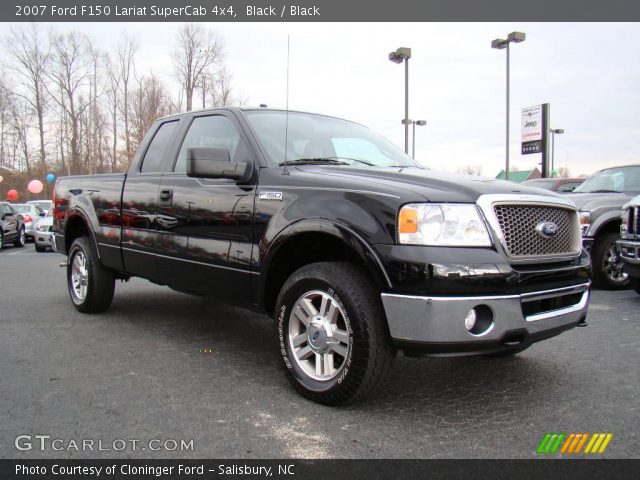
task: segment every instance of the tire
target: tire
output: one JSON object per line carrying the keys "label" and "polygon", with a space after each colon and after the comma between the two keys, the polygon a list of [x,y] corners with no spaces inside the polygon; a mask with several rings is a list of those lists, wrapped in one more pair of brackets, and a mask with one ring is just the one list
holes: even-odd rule
{"label": "tire", "polygon": [[487,354],[483,355],[488,358],[507,358],[512,357],[526,350],[529,346],[521,347]]}
{"label": "tire", "polygon": [[25,245],[26,241],[26,237],[24,228],[21,228],[15,241],[14,242],[14,246],[19,248],[23,248]]}
{"label": "tire", "polygon": [[4,237],[1,226],[0,227],[0,251],[4,246]]}
{"label": "tire", "polygon": [[35,247],[36,252],[44,252],[46,251],[46,247],[43,247],[36,244]]}
{"label": "tire", "polygon": [[617,290],[626,288],[629,283],[628,275],[622,271],[622,262],[617,254],[615,242],[620,238],[618,234],[614,233],[604,233],[597,238],[592,250],[592,256],[593,278],[594,286],[609,290]]}
{"label": "tire", "polygon": [[78,311],[85,313],[97,313],[105,311],[111,304],[113,297],[115,285],[115,276],[114,272],[102,266],[99,261],[95,248],[90,238],[86,237],[79,237],[73,243],[69,251],[67,269],[67,281],[69,294],[73,304]]}
{"label": "tire", "polygon": [[284,283],[276,303],[275,326],[282,361],[287,378],[298,392],[308,399],[327,405],[342,405],[358,401],[374,391],[382,383],[391,366],[396,353],[390,337],[379,293],[364,271],[352,264],[337,262],[322,262],[305,266],[294,272]]}

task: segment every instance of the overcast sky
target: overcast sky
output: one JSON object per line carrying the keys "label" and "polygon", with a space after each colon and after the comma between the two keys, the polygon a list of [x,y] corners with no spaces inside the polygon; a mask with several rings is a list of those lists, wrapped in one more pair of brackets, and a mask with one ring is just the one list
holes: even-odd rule
{"label": "overcast sky", "polygon": [[[410,118],[427,120],[428,126],[416,128],[416,158],[433,169],[453,171],[461,165],[481,165],[485,176],[495,176],[505,163],[505,51],[490,49],[491,40],[515,30],[527,32],[526,42],[511,46],[511,162],[521,170],[535,167],[540,160],[540,155],[520,155],[520,108],[550,102],[552,127],[565,129],[566,134],[556,137],[556,166],[568,166],[572,174],[588,174],[605,166],[640,162],[640,24],[538,23],[223,23],[207,25],[218,32],[225,42],[226,62],[233,75],[235,87],[254,105],[265,103],[272,107],[286,106],[287,35],[291,40],[289,108],[341,116],[365,124],[403,148],[404,68],[388,61],[388,53],[400,46],[411,47],[410,76]],[[170,54],[175,45],[177,23],[87,23],[61,24],[54,25],[58,30],[75,29],[88,33],[102,48],[114,47],[122,30],[140,36],[139,67],[169,77],[172,73]],[[4,37],[10,26],[2,24],[0,32]]]}

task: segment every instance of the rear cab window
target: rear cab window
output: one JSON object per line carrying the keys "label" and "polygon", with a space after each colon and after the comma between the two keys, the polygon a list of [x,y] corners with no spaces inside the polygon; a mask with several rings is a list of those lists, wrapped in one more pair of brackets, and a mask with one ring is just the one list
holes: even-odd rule
{"label": "rear cab window", "polygon": [[163,164],[164,156],[169,146],[174,133],[179,122],[178,120],[174,120],[163,123],[158,128],[145,153],[140,170],[141,173],[161,173],[163,170]]}

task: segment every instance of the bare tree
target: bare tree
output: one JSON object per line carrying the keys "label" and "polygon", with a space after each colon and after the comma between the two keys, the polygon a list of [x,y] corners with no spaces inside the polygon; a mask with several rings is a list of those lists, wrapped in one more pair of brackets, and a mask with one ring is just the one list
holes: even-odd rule
{"label": "bare tree", "polygon": [[558,175],[561,178],[569,178],[571,177],[570,170],[567,168],[569,167],[560,167],[557,169]]}
{"label": "bare tree", "polygon": [[187,24],[180,29],[178,35],[178,47],[173,53],[173,57],[175,72],[182,86],[186,99],[186,109],[190,112],[193,108],[193,98],[194,90],[204,82],[203,78],[222,60],[222,44],[213,31],[206,29],[199,24]]}
{"label": "bare tree", "polygon": [[60,109],[60,114],[67,116],[70,133],[70,170],[73,175],[81,172],[80,118],[85,109],[89,107],[89,103],[82,101],[81,97],[88,85],[90,70],[89,63],[87,59],[87,38],[75,30],[61,34],[52,33],[51,44],[52,42],[51,69],[46,73],[54,88],[49,91]]}
{"label": "bare tree", "polygon": [[474,175],[478,176],[482,175],[482,166],[480,165],[464,165],[462,166],[458,166],[457,171],[457,173],[465,174],[470,175]]}
{"label": "bare tree", "polygon": [[247,103],[247,99],[243,94],[235,92],[232,86],[232,75],[224,65],[222,65],[215,75],[210,76],[210,82],[209,91],[211,106],[215,107],[233,105],[241,105]]}
{"label": "bare tree", "polygon": [[[45,140],[45,112],[47,104],[47,97],[45,88],[46,72],[48,68],[50,53],[48,45],[37,24],[33,23],[24,28],[11,28],[11,35],[5,42],[6,48],[13,60],[13,68],[23,80],[28,92],[24,97],[30,107],[37,117],[39,139],[40,161],[40,172],[43,178],[47,170]],[[21,127],[20,131],[24,131]]]}
{"label": "bare tree", "polygon": [[139,46],[138,39],[125,33],[122,37],[117,48],[117,56],[119,67],[120,84],[122,95],[120,109],[124,122],[124,136],[127,160],[127,165],[131,160],[133,153],[131,140],[129,101],[131,84],[135,71],[135,56]]}
{"label": "bare tree", "polygon": [[13,98],[11,91],[5,82],[4,75],[0,76],[0,166],[5,166],[6,159],[4,154],[7,150],[7,141],[9,136],[7,132],[10,122],[12,114]]}
{"label": "bare tree", "polygon": [[168,115],[171,111],[171,103],[166,89],[159,79],[153,73],[144,76],[138,81],[138,85],[132,93],[131,104],[132,139],[137,148],[146,133],[157,118]]}
{"label": "bare tree", "polygon": [[111,148],[109,153],[112,173],[117,170],[118,152],[118,112],[120,100],[121,76],[110,55],[107,54],[104,59],[105,63],[105,69],[107,73],[107,83],[106,87],[107,101],[107,107],[110,118],[111,136]]}

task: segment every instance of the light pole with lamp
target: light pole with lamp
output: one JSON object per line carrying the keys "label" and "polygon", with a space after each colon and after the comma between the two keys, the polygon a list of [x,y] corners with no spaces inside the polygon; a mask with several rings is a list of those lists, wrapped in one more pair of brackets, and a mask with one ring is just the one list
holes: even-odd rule
{"label": "light pole with lamp", "polygon": [[550,133],[552,134],[552,139],[551,160],[551,173],[553,176],[554,167],[555,145],[555,136],[556,134],[561,135],[559,134],[564,134],[564,129],[550,129]]}
{"label": "light pole with lamp", "polygon": [[[412,158],[415,159],[415,138],[416,128],[415,130],[416,125],[420,126],[424,126],[427,124],[426,120],[418,120],[414,121],[410,120],[407,122],[412,125]],[[407,123],[403,118],[402,123],[403,124],[407,125],[405,124]]]}
{"label": "light pole with lamp", "polygon": [[389,60],[400,65],[404,60],[405,66],[405,116],[404,120],[405,128],[405,153],[408,154],[409,120],[409,102],[408,98],[409,82],[409,60],[411,57],[411,48],[401,47],[389,54]]}
{"label": "light pole with lamp", "polygon": [[507,39],[496,39],[491,42],[491,47],[495,49],[506,49],[506,157],[505,180],[509,180],[509,115],[510,81],[510,64],[509,45],[511,42],[518,43],[523,42],[526,38],[526,34],[522,32],[511,32],[507,37]]}

